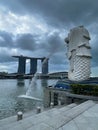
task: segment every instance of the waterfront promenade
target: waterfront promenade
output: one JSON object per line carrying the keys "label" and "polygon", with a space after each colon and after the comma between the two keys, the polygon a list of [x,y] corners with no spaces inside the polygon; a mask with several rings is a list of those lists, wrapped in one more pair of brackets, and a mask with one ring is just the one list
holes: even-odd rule
{"label": "waterfront promenade", "polygon": [[65,106],[61,106],[49,109],[50,110],[46,110],[38,114],[31,113],[27,114],[24,114],[23,119],[19,121],[17,121],[17,117],[15,116],[11,117],[1,120],[0,121],[0,130],[98,130],[98,106],[97,102],[96,102],[89,100],[83,103],[79,104],[77,104],[73,103],[69,105]]}

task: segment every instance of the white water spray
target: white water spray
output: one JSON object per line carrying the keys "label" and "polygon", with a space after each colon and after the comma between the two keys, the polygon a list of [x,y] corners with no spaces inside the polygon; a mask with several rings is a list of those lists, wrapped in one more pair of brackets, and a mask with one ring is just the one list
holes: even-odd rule
{"label": "white water spray", "polygon": [[[27,91],[25,95],[21,95],[17,97],[23,98],[30,99],[38,101],[42,101],[43,100],[35,97],[32,97],[32,90],[33,92],[32,87],[35,87],[36,86],[36,82],[38,74],[37,72],[36,72],[33,77]],[[43,60],[42,65],[42,67],[44,63],[49,59],[52,54],[50,54]]]}
{"label": "white water spray", "polygon": [[[32,88],[33,87],[36,85],[36,81],[37,79],[38,73],[36,72],[33,77],[30,84],[26,93],[27,96],[31,96]],[[42,67],[44,63],[47,62],[47,61],[50,57],[52,54],[50,54],[43,60],[42,65]]]}
{"label": "white water spray", "polygon": [[32,92],[32,87],[35,87],[36,85],[37,76],[37,72],[36,72],[33,77],[30,84],[29,85],[28,89],[26,93],[26,96],[31,96]]}
{"label": "white water spray", "polygon": [[[39,101],[40,99],[41,101],[41,99],[33,97],[32,97],[31,93],[32,95],[32,87],[35,87],[38,74],[37,76],[37,72],[36,72],[33,77],[30,84],[26,93],[26,95],[23,95],[19,96],[19,97],[31,99]],[[51,51],[49,55],[43,60],[42,65],[42,67],[44,63],[47,62],[47,61],[53,54],[58,52],[60,47],[61,46],[59,42],[56,41],[55,44],[53,44],[52,44],[51,48],[50,52]],[[53,38],[53,42],[54,43],[54,39]]]}

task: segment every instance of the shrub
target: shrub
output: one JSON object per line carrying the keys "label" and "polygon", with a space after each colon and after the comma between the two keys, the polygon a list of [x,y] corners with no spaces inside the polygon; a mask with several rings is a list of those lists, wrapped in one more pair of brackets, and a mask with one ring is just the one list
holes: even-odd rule
{"label": "shrub", "polygon": [[76,94],[89,95],[98,96],[98,85],[94,85],[84,84],[71,84],[72,93]]}

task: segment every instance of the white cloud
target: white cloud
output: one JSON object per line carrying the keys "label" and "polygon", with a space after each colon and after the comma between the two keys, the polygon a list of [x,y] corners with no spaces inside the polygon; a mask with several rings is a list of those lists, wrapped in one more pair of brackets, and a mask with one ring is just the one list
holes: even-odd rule
{"label": "white cloud", "polygon": [[4,65],[0,64],[0,72],[8,72],[9,67],[6,65]]}
{"label": "white cloud", "polygon": [[26,33],[39,34],[43,33],[41,34],[48,32],[50,28],[49,29],[45,22],[40,16],[32,15],[25,15],[21,16],[13,13],[10,11],[6,12],[6,15],[1,9],[0,14],[0,29],[4,31],[7,31],[11,33],[17,35],[15,34],[21,33],[19,34]]}
{"label": "white cloud", "polygon": [[4,72],[13,73],[17,72],[18,66],[18,62],[12,62],[8,63],[2,63],[4,64],[0,63],[0,72]]}

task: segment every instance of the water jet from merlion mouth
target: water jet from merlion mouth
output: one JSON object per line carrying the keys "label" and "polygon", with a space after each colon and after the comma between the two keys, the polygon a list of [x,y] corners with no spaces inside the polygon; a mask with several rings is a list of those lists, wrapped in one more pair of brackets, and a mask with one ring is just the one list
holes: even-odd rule
{"label": "water jet from merlion mouth", "polygon": [[[58,37],[54,37],[56,38],[52,39],[51,43],[53,44],[48,43],[50,44],[50,49],[47,51],[49,51],[49,55],[43,60],[42,65],[46,62],[47,62],[47,58],[48,60],[53,54],[58,52],[59,51],[61,46],[59,42],[54,40]],[[20,97],[24,98],[22,97],[30,99],[35,99],[35,97],[32,97],[32,93],[31,95],[32,91],[32,87],[35,87],[37,78],[37,72],[36,72],[33,77],[27,91],[25,95],[21,95],[18,97]],[[60,38],[59,35],[58,38]],[[39,101],[39,100],[37,97],[38,101]],[[54,41],[55,41],[55,42],[54,43]]]}
{"label": "water jet from merlion mouth", "polygon": [[[21,95],[17,97],[22,98],[30,99],[38,101],[42,101],[43,100],[32,96],[32,87],[36,87],[37,82],[36,84],[36,82],[38,74],[37,72],[36,72],[33,77],[30,84],[29,85],[28,90],[27,90],[25,95]],[[47,61],[50,57],[52,54],[49,55],[43,60],[42,65],[42,67],[44,63],[47,62]]]}

